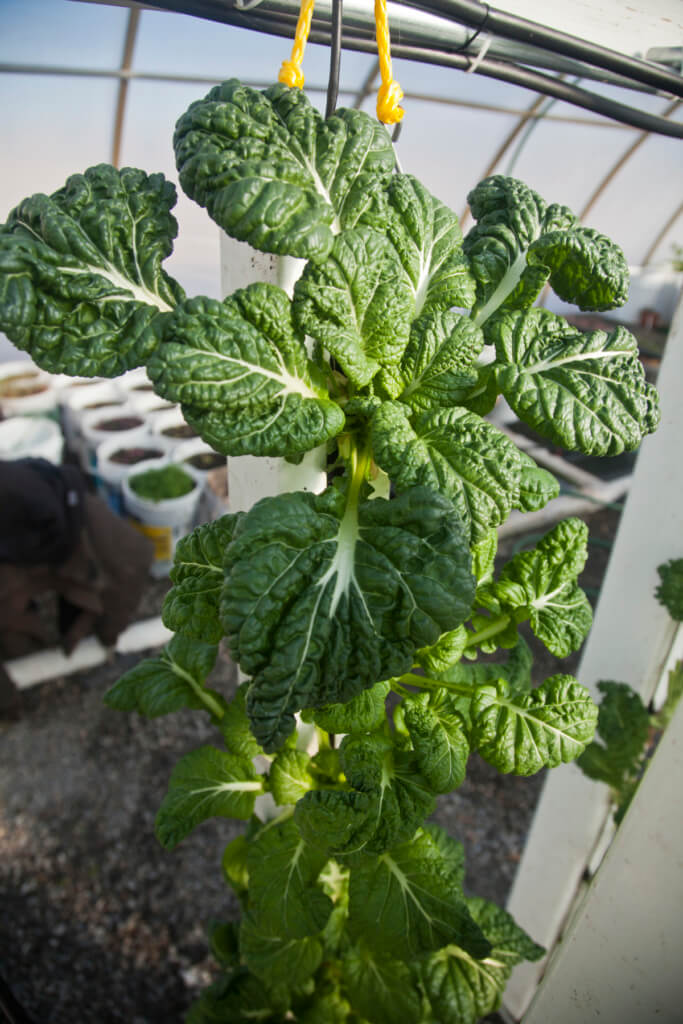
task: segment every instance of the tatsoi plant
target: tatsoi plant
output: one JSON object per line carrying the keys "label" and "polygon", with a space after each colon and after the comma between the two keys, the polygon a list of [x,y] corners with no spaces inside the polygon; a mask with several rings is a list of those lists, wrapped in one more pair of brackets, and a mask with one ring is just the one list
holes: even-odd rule
{"label": "tatsoi plant", "polygon": [[[622,821],[646,769],[657,735],[667,727],[683,694],[683,661],[679,661],[669,673],[666,699],[658,712],[652,712],[643,703],[639,694],[625,682],[599,681],[598,688],[602,694],[597,725],[598,740],[590,742],[577,760],[577,764],[588,777],[606,784],[610,787],[612,801],[615,806],[614,820],[618,824]],[[655,591],[656,598],[667,610],[675,622],[683,622],[683,557],[658,566],[660,582]]]}
{"label": "tatsoi plant", "polygon": [[[267,1021],[469,1024],[496,1007],[513,964],[542,953],[501,908],[463,894],[463,847],[428,820],[438,798],[461,785],[472,750],[500,771],[528,775],[576,758],[593,736],[598,711],[579,682],[560,672],[532,689],[530,650],[517,631],[524,621],[558,659],[579,647],[591,625],[591,607],[576,581],[586,558],[586,527],[575,518],[562,523],[495,574],[496,530],[513,509],[538,510],[559,492],[557,482],[484,418],[501,393],[523,422],[566,449],[604,456],[635,448],[657,422],[657,395],[644,379],[635,340],[627,330],[582,332],[532,303],[548,281],[561,298],[595,311],[625,302],[628,276],[623,254],[609,239],[581,225],[565,206],[549,205],[520,181],[488,177],[468,197],[476,225],[463,240],[456,216],[411,175],[399,173],[387,131],[362,111],[340,110],[324,121],[300,91],[279,85],[260,93],[231,80],[213,90],[179,119],[174,142],[181,185],[227,233],[265,251],[308,261],[291,297],[274,285],[256,281],[223,300],[187,296],[160,266],[172,249],[174,188],[160,175],[99,165],[71,178],[56,194],[32,196],[11,212],[0,233],[0,327],[48,371],[111,376],[144,364],[158,394],[180,404],[186,419],[218,453],[283,456],[293,461],[325,444],[330,479],[324,493],[285,493],[198,528],[178,544],[162,618],[176,635],[161,653],[127,673],[106,696],[110,706],[154,716],[185,708],[207,711],[217,729],[216,743],[193,751],[178,762],[157,819],[157,836],[169,850],[213,814],[247,820],[246,832],[226,848],[222,868],[244,907],[241,924],[213,925],[212,945],[225,973],[189,1014],[191,1023]],[[205,685],[223,639],[246,678],[231,702]],[[266,822],[255,800],[270,793],[276,809]],[[501,650],[498,662],[475,660]]]}

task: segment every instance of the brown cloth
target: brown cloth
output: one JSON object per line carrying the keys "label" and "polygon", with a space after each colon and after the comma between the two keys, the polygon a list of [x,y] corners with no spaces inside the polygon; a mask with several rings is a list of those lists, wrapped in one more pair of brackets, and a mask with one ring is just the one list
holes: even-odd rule
{"label": "brown cloth", "polygon": [[18,657],[54,643],[54,627],[40,611],[38,598],[50,591],[58,596],[58,639],[68,655],[83,637],[93,634],[106,646],[114,645],[119,634],[132,619],[145,586],[154,550],[149,540],[127,522],[116,516],[101,499],[85,492],[84,483],[75,476],[73,468],[37,465],[45,460],[0,461],[0,653],[3,659]]}

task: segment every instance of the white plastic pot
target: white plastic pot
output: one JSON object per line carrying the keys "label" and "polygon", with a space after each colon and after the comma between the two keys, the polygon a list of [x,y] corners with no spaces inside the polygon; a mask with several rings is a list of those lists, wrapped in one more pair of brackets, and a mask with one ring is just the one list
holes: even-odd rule
{"label": "white plastic pot", "polygon": [[132,478],[152,468],[160,468],[171,463],[167,458],[142,462],[131,468],[122,482],[122,493],[127,515],[137,528],[154,543],[155,556],[150,571],[152,576],[159,578],[167,575],[173,563],[173,556],[177,542],[192,529],[202,489],[201,482],[189,467],[183,466],[196,483],[193,490],[182,496],[156,502],[143,498],[134,491],[130,484]]}
{"label": "white plastic pot", "polygon": [[197,434],[186,422],[179,407],[177,407],[173,409],[160,411],[151,411],[148,415],[151,433],[159,438],[169,452],[173,451],[182,441],[197,438]]}
{"label": "white plastic pot", "polygon": [[[200,436],[186,441],[181,441],[172,451],[172,461],[184,466],[189,465],[190,470],[198,475],[202,482],[202,492],[197,511],[197,521],[201,523],[210,521],[228,512],[227,501],[227,457],[217,454]],[[205,467],[194,464],[191,460],[198,456],[211,456],[216,462],[215,466]]]}
{"label": "white plastic pot", "polygon": [[56,409],[57,397],[53,376],[39,368],[30,360],[17,360],[0,364],[0,410],[5,418],[22,415],[48,415]]}
{"label": "white plastic pot", "polygon": [[179,408],[176,404],[165,399],[156,393],[144,367],[140,367],[127,373],[116,379],[117,384],[125,394],[127,400],[141,412],[148,412],[160,410],[171,410]]}
{"label": "white plastic pot", "polygon": [[[81,415],[80,428],[83,441],[82,456],[83,467],[86,472],[93,473],[97,465],[97,449],[105,441],[116,439],[119,443],[129,445],[142,443],[149,438],[149,430],[144,415],[135,410],[129,403],[108,405],[85,412]],[[126,421],[130,421],[128,426],[122,425]]]}
{"label": "white plastic pot", "polygon": [[[148,434],[141,443],[129,444],[116,437],[103,442],[96,448],[96,462],[93,474],[98,492],[117,515],[125,515],[125,503],[123,497],[122,484],[125,477],[142,462],[158,459],[161,463],[165,462],[165,452],[161,445]],[[132,453],[136,450],[145,454],[133,461],[119,461],[116,457],[117,453],[127,450]]]}
{"label": "white plastic pot", "polygon": [[104,403],[108,405],[123,404],[126,396],[114,382],[109,380],[82,378],[63,387],[58,394],[58,402],[62,427],[67,448],[79,458],[84,469],[89,468],[82,430],[81,421],[94,405]]}
{"label": "white plastic pot", "polygon": [[11,460],[29,457],[39,457],[44,458],[57,465],[61,463],[63,448],[63,437],[59,426],[54,420],[41,416],[15,416],[0,422],[0,459]]}

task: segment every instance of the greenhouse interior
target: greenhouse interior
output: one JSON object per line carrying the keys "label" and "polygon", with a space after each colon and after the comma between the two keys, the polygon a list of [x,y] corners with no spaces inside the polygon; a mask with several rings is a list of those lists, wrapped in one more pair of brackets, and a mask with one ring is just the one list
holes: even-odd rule
{"label": "greenhouse interior", "polygon": [[1,0],[0,339],[0,983],[0,1022],[11,1024],[588,1024],[679,1024],[683,881],[683,458],[683,0],[496,0],[59,0]]}

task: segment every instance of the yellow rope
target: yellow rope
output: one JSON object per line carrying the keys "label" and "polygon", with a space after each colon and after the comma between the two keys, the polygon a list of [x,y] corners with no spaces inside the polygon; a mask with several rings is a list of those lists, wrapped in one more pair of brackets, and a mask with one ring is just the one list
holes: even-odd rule
{"label": "yellow rope", "polygon": [[278,81],[291,87],[303,88],[304,82],[304,76],[301,69],[306,43],[310,29],[314,5],[314,0],[301,0],[301,6],[290,60],[283,61],[278,77]]}
{"label": "yellow rope", "polygon": [[392,77],[392,67],[390,51],[390,39],[386,6],[386,0],[375,0],[375,12],[376,34],[381,78],[382,84],[379,90],[377,100],[377,117],[383,124],[395,124],[401,121],[404,115],[404,111],[399,104],[404,95],[399,83]]}

